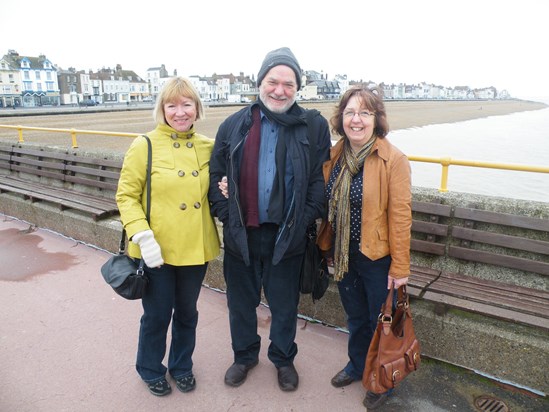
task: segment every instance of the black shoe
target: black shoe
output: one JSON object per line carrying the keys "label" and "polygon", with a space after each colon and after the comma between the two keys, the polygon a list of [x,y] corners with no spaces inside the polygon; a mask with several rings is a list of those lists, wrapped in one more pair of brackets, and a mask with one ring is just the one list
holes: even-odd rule
{"label": "black shoe", "polygon": [[370,391],[368,391],[363,401],[363,405],[369,410],[371,410],[375,409],[385,403],[389,397],[390,391],[380,394],[376,394]]}
{"label": "black shoe", "polygon": [[346,373],[345,370],[342,370],[336,374],[331,380],[331,384],[335,387],[338,388],[342,387],[347,386],[356,381],[356,379]]}
{"label": "black shoe", "polygon": [[250,370],[258,364],[257,360],[247,365],[237,363],[233,363],[226,372],[224,380],[226,384],[230,386],[237,387],[241,385],[246,380],[249,369]]}
{"label": "black shoe", "polygon": [[293,364],[292,365],[280,367],[278,369],[278,380],[279,386],[282,391],[292,391],[296,390],[298,386],[299,380],[298,374]]}
{"label": "black shoe", "polygon": [[176,383],[176,387],[182,392],[188,392],[194,390],[196,386],[196,381],[193,375],[191,373],[191,375],[184,377],[175,379]]}
{"label": "black shoe", "polygon": [[164,396],[170,394],[172,390],[170,385],[166,379],[160,379],[162,380],[152,383],[148,383],[148,388],[151,393],[156,396]]}

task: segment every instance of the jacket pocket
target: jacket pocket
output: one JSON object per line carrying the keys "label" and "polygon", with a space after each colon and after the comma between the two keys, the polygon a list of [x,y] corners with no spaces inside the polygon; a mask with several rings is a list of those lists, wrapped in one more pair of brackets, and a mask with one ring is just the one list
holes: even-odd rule
{"label": "jacket pocket", "polygon": [[382,241],[388,241],[388,229],[387,225],[382,225],[377,228],[378,239]]}

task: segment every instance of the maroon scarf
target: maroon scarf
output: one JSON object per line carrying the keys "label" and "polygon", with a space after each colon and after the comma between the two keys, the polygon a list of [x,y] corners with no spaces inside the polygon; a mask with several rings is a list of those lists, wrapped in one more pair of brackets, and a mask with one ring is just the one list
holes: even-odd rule
{"label": "maroon scarf", "polygon": [[257,105],[252,108],[252,125],[247,139],[245,143],[244,148],[241,166],[239,187],[243,213],[246,227],[259,227],[258,187],[258,172],[261,126],[260,110]]}

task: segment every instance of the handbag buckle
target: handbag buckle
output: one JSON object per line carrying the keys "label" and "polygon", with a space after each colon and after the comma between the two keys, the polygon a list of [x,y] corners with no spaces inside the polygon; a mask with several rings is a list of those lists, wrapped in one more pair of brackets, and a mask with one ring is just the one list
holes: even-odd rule
{"label": "handbag buckle", "polygon": [[390,315],[386,315],[382,313],[381,312],[378,318],[379,321],[384,324],[391,324],[392,322],[392,316]]}
{"label": "handbag buckle", "polygon": [[398,379],[399,378],[401,373],[400,372],[399,370],[395,370],[392,375],[392,379],[394,384]]}

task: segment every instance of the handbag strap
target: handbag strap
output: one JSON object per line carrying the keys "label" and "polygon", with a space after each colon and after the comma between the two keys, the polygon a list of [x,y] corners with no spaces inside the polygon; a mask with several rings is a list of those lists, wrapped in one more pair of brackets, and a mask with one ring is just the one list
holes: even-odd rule
{"label": "handbag strap", "polygon": [[[148,147],[147,161],[146,180],[147,184],[146,199],[146,218],[150,225],[151,194],[151,188],[152,156],[152,145],[150,139],[147,135],[141,135],[146,139]],[[124,227],[119,245],[119,254],[124,254],[125,252],[126,246],[125,242],[126,238],[126,231]],[[143,263],[143,259],[141,259],[140,268],[142,268]]]}
{"label": "handbag strap", "polygon": [[[387,334],[392,325],[393,317],[393,309],[394,289],[394,284],[392,284],[387,296],[386,300],[381,309],[381,312],[379,316],[379,322],[382,323],[385,334]],[[409,297],[406,290],[406,285],[401,285],[397,290],[397,298],[396,305],[397,309],[401,309],[407,312],[409,308]]]}

